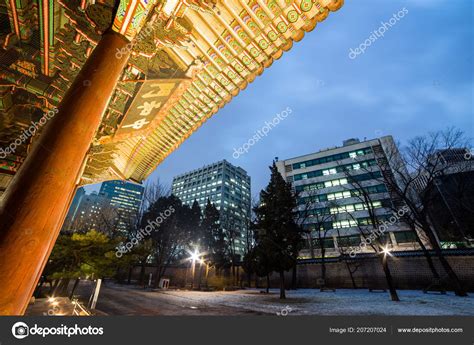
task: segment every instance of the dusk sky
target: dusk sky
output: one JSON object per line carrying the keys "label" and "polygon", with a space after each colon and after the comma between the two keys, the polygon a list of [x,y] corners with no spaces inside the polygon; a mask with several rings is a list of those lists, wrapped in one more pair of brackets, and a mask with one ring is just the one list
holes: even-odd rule
{"label": "dusk sky", "polygon": [[[341,10],[332,14],[267,70],[187,140],[158,167],[148,180],[159,180],[170,186],[173,176],[224,159],[245,169],[252,178],[252,195],[256,195],[268,183],[270,165],[274,157],[285,159],[340,145],[344,139],[355,137],[362,139],[390,135],[403,143],[412,137],[455,125],[472,137],[474,116],[473,91],[473,0],[347,0]],[[288,107],[292,109],[292,113],[238,159],[233,158],[234,148],[239,148],[270,120]],[[406,14],[354,60],[349,58],[350,48],[355,49],[385,22],[404,9]]]}

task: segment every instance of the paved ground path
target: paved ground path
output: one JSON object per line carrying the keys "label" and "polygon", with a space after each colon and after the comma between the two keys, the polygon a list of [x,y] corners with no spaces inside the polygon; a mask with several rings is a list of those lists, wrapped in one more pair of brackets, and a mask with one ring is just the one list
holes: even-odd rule
{"label": "paved ground path", "polygon": [[[195,298],[177,295],[166,292],[145,290],[141,288],[111,284],[107,284],[102,287],[99,297],[96,309],[101,312],[111,315],[140,315],[144,316],[153,315],[186,315],[190,316],[209,315],[263,315],[264,313],[247,309],[222,305],[214,303],[210,304]],[[182,292],[187,294],[192,292]]]}
{"label": "paved ground path", "polygon": [[365,289],[341,289],[334,292],[321,292],[316,289],[302,289],[287,291],[287,299],[280,301],[278,290],[272,289],[270,294],[262,294],[259,290],[251,289],[232,291],[218,291],[212,292],[177,290],[152,291],[129,285],[119,285],[107,282],[100,291],[97,307],[98,311],[113,315],[263,315],[420,315],[474,315],[474,298],[472,293],[467,297],[457,297],[450,291],[447,295],[431,294],[425,294],[421,291],[409,290],[402,290],[398,291],[401,302],[391,302],[388,293],[371,293]]}

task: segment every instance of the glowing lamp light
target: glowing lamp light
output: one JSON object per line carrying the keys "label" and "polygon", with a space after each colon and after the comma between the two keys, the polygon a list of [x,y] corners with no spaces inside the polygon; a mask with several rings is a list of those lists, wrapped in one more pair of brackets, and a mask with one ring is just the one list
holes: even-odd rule
{"label": "glowing lamp light", "polygon": [[195,261],[199,260],[199,254],[197,250],[197,248],[192,254],[191,252],[190,260]]}
{"label": "glowing lamp light", "polygon": [[386,257],[386,255],[392,256],[392,255],[389,249],[388,250],[388,245],[386,246],[382,249],[382,251]]}

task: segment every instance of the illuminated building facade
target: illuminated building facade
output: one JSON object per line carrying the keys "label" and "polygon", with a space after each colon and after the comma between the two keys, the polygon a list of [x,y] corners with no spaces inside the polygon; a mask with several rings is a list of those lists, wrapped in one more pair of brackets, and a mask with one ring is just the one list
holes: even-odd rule
{"label": "illuminated building facade", "polygon": [[[338,247],[357,247],[362,243],[364,238],[359,229],[370,228],[370,219],[366,205],[353,189],[365,188],[370,198],[377,217],[380,221],[388,221],[393,214],[394,199],[383,181],[380,165],[387,164],[387,154],[395,145],[392,136],[385,136],[377,139],[362,141],[355,139],[344,140],[343,146],[330,148],[302,156],[279,161],[276,163],[279,171],[285,179],[292,184],[298,196],[298,203],[299,219],[303,220],[306,228],[312,231],[311,241],[316,252],[320,248],[319,241],[324,240],[324,247],[329,253],[339,253]],[[416,248],[414,233],[401,221],[391,222],[381,238],[382,243],[386,243],[389,247],[398,250],[412,250]],[[306,258],[310,255],[310,246],[309,242],[300,255]],[[317,232],[318,226],[324,233],[320,240]],[[369,245],[363,251],[371,251]],[[350,182],[351,178],[358,182]]]}
{"label": "illuminated building facade", "polygon": [[127,234],[137,218],[143,198],[144,188],[143,186],[133,183],[117,180],[112,181],[107,181],[102,183],[99,193],[99,196],[104,198],[110,206],[110,208],[116,211],[116,216],[118,219],[116,225],[116,230],[121,232]]}
{"label": "illuminated building facade", "polygon": [[73,226],[75,218],[80,214],[79,210],[83,199],[86,195],[86,191],[83,187],[79,187],[81,188],[78,188],[72,201],[65,219],[62,229],[62,231],[68,232],[69,231],[74,231],[74,226]]}
{"label": "illuminated building facade", "polygon": [[144,188],[140,185],[123,181],[105,181],[101,186],[99,193],[95,192],[87,194],[82,187],[77,190],[65,220],[62,230],[68,232],[85,232],[91,230],[95,230],[115,235],[119,234],[126,236],[136,220],[142,201]]}
{"label": "illuminated building facade", "polygon": [[220,222],[226,233],[233,233],[232,239],[236,249],[236,254],[242,256],[244,252],[246,237],[250,219],[251,195],[251,180],[246,171],[223,160],[186,173],[173,178],[172,189],[173,194],[182,200],[183,203],[191,206],[196,199],[199,204],[203,212],[208,200],[220,211]]}
{"label": "illuminated building facade", "polygon": [[84,191],[78,190],[72,205],[64,223],[62,231],[67,232],[81,232],[83,233],[91,230],[95,230],[101,232],[112,232],[116,222],[117,215],[114,209],[109,208],[109,201],[106,197],[100,196],[97,192],[93,192],[87,195]]}

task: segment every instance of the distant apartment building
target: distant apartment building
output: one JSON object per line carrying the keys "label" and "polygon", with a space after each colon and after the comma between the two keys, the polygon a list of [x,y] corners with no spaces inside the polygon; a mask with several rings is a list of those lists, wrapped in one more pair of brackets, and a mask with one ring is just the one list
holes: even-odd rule
{"label": "distant apartment building", "polygon": [[223,228],[234,233],[236,253],[242,256],[244,252],[245,238],[249,224],[251,201],[250,178],[245,170],[235,166],[224,160],[177,176],[173,178],[172,189],[173,194],[181,199],[183,203],[191,206],[196,199],[199,204],[203,212],[208,200],[220,211],[220,221]]}
{"label": "distant apartment building", "polygon": [[107,181],[102,183],[99,193],[99,196],[103,197],[108,200],[109,205],[116,210],[118,221],[116,227],[117,230],[122,232],[127,233],[136,220],[139,212],[143,197],[144,187],[138,184],[119,180],[115,180],[111,181]]}
{"label": "distant apartment building", "polygon": [[[330,148],[306,155],[279,161],[276,163],[279,171],[286,180],[291,183],[298,195],[298,213],[305,227],[312,236],[307,239],[305,249],[300,252],[300,257],[310,257],[318,253],[322,241],[328,255],[337,255],[348,248],[357,247],[361,244],[364,238],[363,231],[371,228],[371,221],[366,204],[362,201],[358,190],[362,189],[369,195],[378,220],[385,221],[392,216],[397,204],[391,196],[387,186],[383,182],[381,165],[391,166],[386,153],[393,152],[395,145],[392,136],[385,136],[377,139],[361,141],[357,139],[351,139],[344,141],[343,146]],[[396,250],[407,250],[416,248],[415,235],[406,225],[398,221],[389,225],[381,237],[381,242]],[[372,251],[371,246],[365,246],[362,251]],[[324,231],[324,236],[319,235],[318,231]]]}

